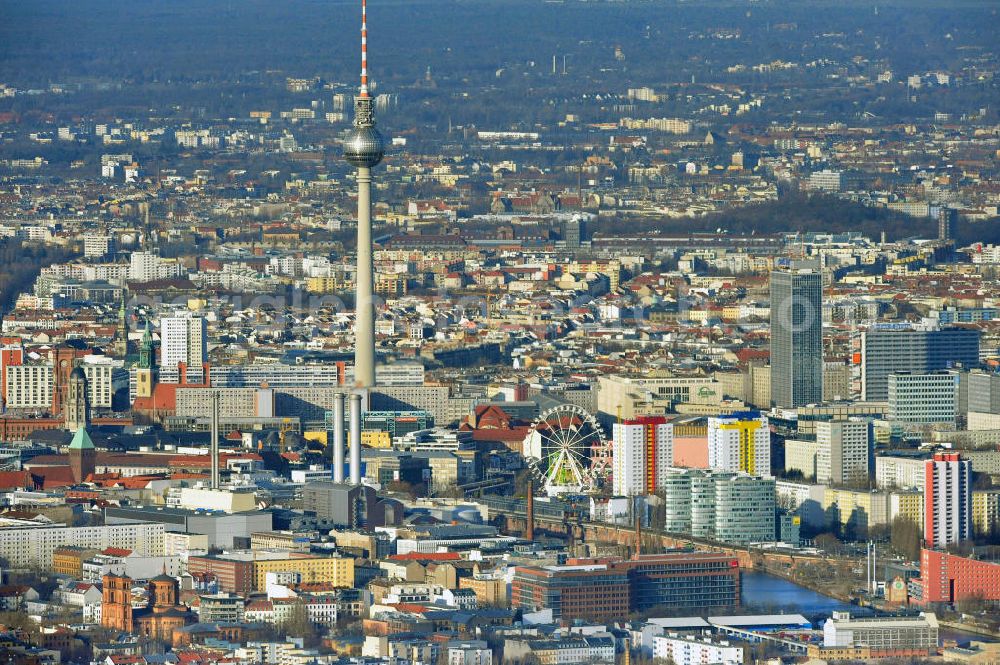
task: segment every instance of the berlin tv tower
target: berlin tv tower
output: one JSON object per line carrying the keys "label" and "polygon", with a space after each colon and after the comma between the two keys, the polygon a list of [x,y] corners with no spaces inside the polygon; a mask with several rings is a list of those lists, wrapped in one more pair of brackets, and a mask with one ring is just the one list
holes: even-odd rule
{"label": "berlin tv tower", "polygon": [[344,158],[357,168],[358,195],[355,342],[355,358],[354,375],[355,387],[370,388],[375,385],[375,350],[371,200],[371,168],[380,163],[384,155],[384,140],[375,127],[373,101],[368,91],[366,0],[362,0],[361,45],[361,78],[360,91],[355,101],[355,115],[352,129],[344,142]]}

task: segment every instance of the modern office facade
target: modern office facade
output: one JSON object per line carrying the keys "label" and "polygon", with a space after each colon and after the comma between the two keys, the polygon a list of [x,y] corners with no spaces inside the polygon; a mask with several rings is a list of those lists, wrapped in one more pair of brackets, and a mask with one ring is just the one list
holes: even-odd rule
{"label": "modern office facade", "polygon": [[954,423],[956,419],[959,381],[959,374],[943,371],[922,373],[906,372],[892,372],[887,376],[888,419],[895,422],[913,424]]}
{"label": "modern office facade", "polygon": [[973,371],[968,374],[968,411],[972,412],[994,414],[1000,414],[1000,372]]}
{"label": "modern office facade", "polygon": [[771,401],[776,406],[790,408],[821,402],[823,398],[822,309],[822,273],[809,269],[772,271],[770,280],[771,378]]}
{"label": "modern office facade", "polygon": [[512,583],[512,606],[525,611],[552,609],[555,619],[570,620],[577,618],[606,619],[626,616],[631,612],[648,610],[655,607],[699,608],[732,608],[740,605],[740,573],[737,559],[724,554],[679,552],[649,555],[638,555],[630,559],[571,560],[564,566],[517,566]]}
{"label": "modern office facade", "polygon": [[622,563],[628,569],[631,594],[631,603],[634,611],[646,611],[656,607],[726,608],[737,607],[740,603],[740,571],[737,559],[729,555],[703,552],[669,552],[661,554],[647,554],[636,556]]}
{"label": "modern office facade", "polygon": [[529,612],[550,609],[555,619],[570,620],[579,618],[586,619],[609,619],[626,617],[631,612],[631,591],[627,569],[611,563],[584,565],[546,566],[517,566],[511,586],[511,601],[514,608]]}
{"label": "modern office facade", "polygon": [[979,363],[980,334],[978,330],[956,327],[945,327],[915,328],[906,324],[884,324],[871,327],[859,333],[858,358],[860,365],[862,399],[866,401],[888,401],[888,376],[894,372],[922,373],[948,369],[954,366],[976,367]]}
{"label": "modern office facade", "polygon": [[684,534],[699,538],[734,544],[775,541],[776,488],[774,479],[757,477],[742,473],[718,472],[698,470],[674,470],[669,473],[663,485],[666,510],[664,530],[670,533]]}

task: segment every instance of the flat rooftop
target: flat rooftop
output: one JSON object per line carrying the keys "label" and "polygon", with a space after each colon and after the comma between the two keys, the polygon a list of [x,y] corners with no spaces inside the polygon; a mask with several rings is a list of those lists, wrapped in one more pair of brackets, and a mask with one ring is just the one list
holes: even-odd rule
{"label": "flat rooftop", "polygon": [[754,626],[764,626],[771,625],[775,626],[798,625],[810,626],[811,622],[800,614],[775,614],[771,615],[744,615],[722,616],[710,616],[706,618],[711,625],[722,626],[739,627]]}

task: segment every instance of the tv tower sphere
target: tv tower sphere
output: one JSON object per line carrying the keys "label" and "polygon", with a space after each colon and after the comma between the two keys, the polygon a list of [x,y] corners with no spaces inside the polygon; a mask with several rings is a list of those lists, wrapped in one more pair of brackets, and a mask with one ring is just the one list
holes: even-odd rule
{"label": "tv tower sphere", "polygon": [[366,167],[370,168],[380,163],[384,155],[384,140],[382,136],[374,126],[364,126],[356,124],[343,142],[343,152],[345,160],[357,167]]}

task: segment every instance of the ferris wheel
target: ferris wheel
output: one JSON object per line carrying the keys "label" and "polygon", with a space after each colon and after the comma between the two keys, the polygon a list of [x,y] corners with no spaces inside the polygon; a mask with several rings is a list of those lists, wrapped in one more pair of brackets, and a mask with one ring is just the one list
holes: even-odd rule
{"label": "ferris wheel", "polygon": [[582,408],[573,404],[563,404],[544,411],[533,423],[523,445],[524,454],[531,469],[540,478],[548,496],[572,493],[581,493],[595,491],[606,478],[611,468],[611,446],[604,436],[602,428],[593,416]]}

